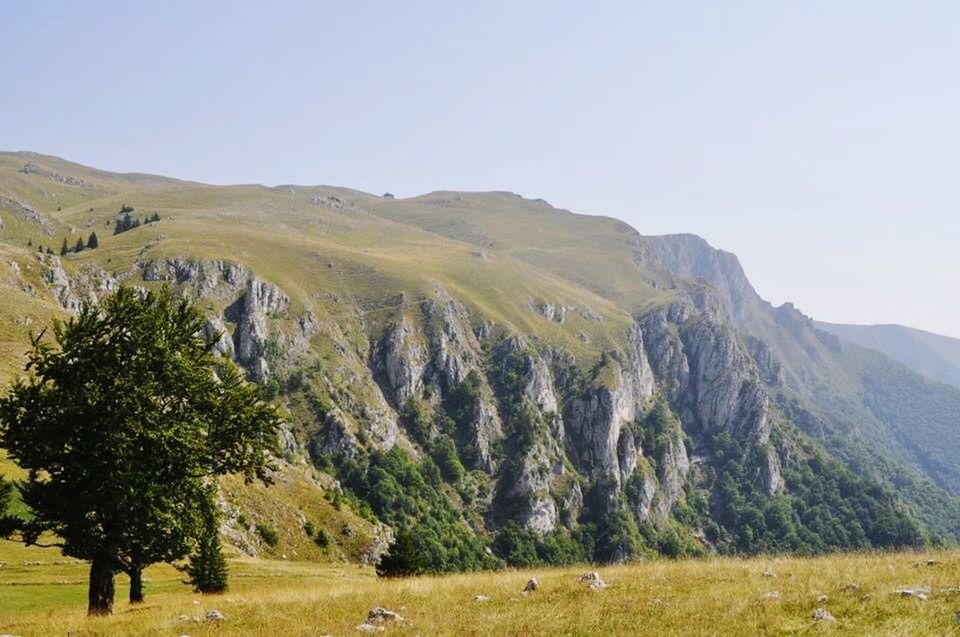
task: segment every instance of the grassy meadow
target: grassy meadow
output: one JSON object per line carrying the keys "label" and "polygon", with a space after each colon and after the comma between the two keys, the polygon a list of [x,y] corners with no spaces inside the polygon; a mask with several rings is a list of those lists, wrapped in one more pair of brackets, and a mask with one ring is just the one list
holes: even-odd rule
{"label": "grassy meadow", "polygon": [[[403,622],[385,624],[384,634],[423,635],[959,635],[960,623],[954,617],[960,606],[960,552],[857,554],[811,558],[765,557],[749,559],[722,558],[684,561],[665,560],[599,568],[608,588],[594,591],[575,580],[587,566],[380,580],[365,566],[235,558],[231,563],[231,588],[226,594],[206,597],[192,593],[172,566],[158,566],[148,570],[147,603],[132,609],[126,602],[126,578],[118,578],[118,596],[114,617],[90,619],[85,617],[85,564],[63,559],[56,550],[23,547],[3,541],[0,552],[0,633],[26,636],[147,635],[270,635],[355,635],[372,607],[381,606],[402,614]],[[184,621],[181,616],[203,616],[215,608],[227,617],[222,623]],[[894,593],[901,588],[928,587],[932,590],[926,601]],[[824,607],[837,619],[833,622],[813,620],[812,612]],[[539,579],[540,589],[525,596],[521,591],[532,575]],[[478,594],[491,598],[487,602],[473,601]]]}

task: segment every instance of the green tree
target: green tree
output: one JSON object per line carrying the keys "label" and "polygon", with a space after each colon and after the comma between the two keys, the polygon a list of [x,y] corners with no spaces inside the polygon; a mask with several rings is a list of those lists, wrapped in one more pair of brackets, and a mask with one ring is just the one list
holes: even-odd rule
{"label": "green tree", "polygon": [[80,237],[75,245],[74,250],[77,254],[85,249],[85,245],[83,240],[82,237]]}
{"label": "green tree", "polygon": [[11,515],[10,509],[12,504],[13,488],[13,484],[0,476],[0,537],[3,537],[13,532],[20,521]]}
{"label": "green tree", "polygon": [[198,543],[198,548],[191,556],[185,569],[196,592],[201,593],[221,593],[227,590],[228,582],[228,570],[226,561],[222,551],[222,547],[218,528],[216,510],[210,506],[210,510],[205,513],[203,531]]}
{"label": "green tree", "polygon": [[142,599],[142,570],[150,564],[185,558],[203,532],[205,507],[211,507],[210,479],[222,474],[240,473],[248,480],[267,478],[269,452],[275,451],[279,418],[272,407],[263,403],[257,388],[246,384],[236,367],[214,355],[214,341],[203,337],[204,316],[187,302],[175,300],[169,288],[143,294],[123,287],[100,305],[85,305],[76,317],[53,323],[53,343],[42,333],[33,337],[27,364],[28,378],[15,381],[8,395],[0,400],[0,445],[30,475],[17,489],[32,515],[18,526],[15,539],[38,546],[42,533],[52,533],[65,555],[91,561],[88,606],[89,614],[112,613],[115,572],[129,573],[133,602]]}
{"label": "green tree", "polygon": [[64,256],[68,254],[69,250],[68,242],[66,238],[64,238],[63,241],[60,252],[60,256]]}
{"label": "green tree", "polygon": [[92,232],[89,237],[87,243],[87,247],[91,249],[95,249],[99,247],[99,241],[96,232]]}

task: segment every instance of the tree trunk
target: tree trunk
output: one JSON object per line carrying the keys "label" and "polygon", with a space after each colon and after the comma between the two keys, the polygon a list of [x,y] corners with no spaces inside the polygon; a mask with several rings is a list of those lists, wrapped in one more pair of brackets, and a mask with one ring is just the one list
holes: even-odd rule
{"label": "tree trunk", "polygon": [[142,569],[135,567],[130,570],[130,581],[129,602],[133,604],[143,603],[144,599],[142,573]]}
{"label": "tree trunk", "polygon": [[88,602],[88,615],[107,615],[112,614],[115,591],[115,569],[113,561],[109,558],[97,557],[92,560],[89,577]]}

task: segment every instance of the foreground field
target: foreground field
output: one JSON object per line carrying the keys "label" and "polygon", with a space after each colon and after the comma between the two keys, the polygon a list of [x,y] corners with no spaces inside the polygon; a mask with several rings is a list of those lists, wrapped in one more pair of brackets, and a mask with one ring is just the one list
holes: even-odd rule
{"label": "foreground field", "polygon": [[[960,608],[960,552],[847,555],[811,559],[777,558],[660,561],[599,569],[608,588],[594,591],[575,581],[584,568],[545,569],[379,581],[369,569],[352,566],[335,567],[278,560],[233,560],[230,593],[207,598],[192,594],[174,569],[162,566],[149,571],[148,602],[135,609],[125,603],[126,581],[118,581],[118,601],[115,616],[104,619],[85,618],[85,564],[66,563],[57,552],[0,543],[0,619],[0,633],[28,636],[147,635],[271,635],[356,635],[370,608],[381,606],[401,613],[403,622],[385,624],[384,635],[793,635],[829,633],[841,635],[960,635],[956,613]],[[223,622],[191,623],[181,616],[202,617],[215,608],[226,616]],[[926,600],[894,593],[897,589],[927,587],[932,591]],[[532,575],[539,579],[540,590],[525,596],[520,592]],[[817,621],[810,616],[818,608],[827,608],[837,621]],[[478,594],[491,598],[487,602],[473,601]]]}

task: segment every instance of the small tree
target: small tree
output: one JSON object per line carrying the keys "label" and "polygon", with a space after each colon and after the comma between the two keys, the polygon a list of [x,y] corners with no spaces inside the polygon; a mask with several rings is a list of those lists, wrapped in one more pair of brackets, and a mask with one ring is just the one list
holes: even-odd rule
{"label": "small tree", "polygon": [[85,249],[85,245],[83,240],[82,237],[80,237],[75,245],[74,250],[77,253],[81,252]]}
{"label": "small tree", "polygon": [[198,542],[197,550],[191,556],[185,569],[196,592],[205,594],[216,593],[221,593],[227,590],[228,580],[228,568],[222,549],[217,522],[216,510],[212,506],[205,516],[203,532]]}
{"label": "small tree", "polygon": [[4,537],[12,533],[16,528],[20,521],[12,516],[10,512],[14,487],[12,483],[0,476],[0,537]]}
{"label": "small tree", "polygon": [[157,222],[161,220],[160,216],[158,212],[154,212],[154,213],[150,220],[152,222]]}
{"label": "small tree", "polygon": [[0,399],[0,445],[29,475],[17,488],[31,515],[19,524],[13,538],[37,546],[43,533],[53,533],[65,555],[91,561],[88,600],[88,614],[112,613],[115,572],[126,572],[131,578],[131,601],[142,600],[142,572],[151,563],[176,561],[188,555],[204,531],[206,511],[212,507],[210,481],[218,475],[241,472],[247,480],[268,479],[268,452],[275,451],[279,418],[273,408],[262,401],[257,387],[246,384],[236,366],[214,355],[215,341],[202,336],[205,318],[186,301],[175,301],[169,288],[146,294],[123,287],[101,305],[84,305],[79,314],[66,322],[54,321],[52,343],[41,334],[33,337],[26,368],[31,375],[14,383],[8,395]]}
{"label": "small tree", "polygon": [[89,237],[87,243],[87,247],[91,249],[95,249],[99,247],[99,241],[96,232],[92,232]]}
{"label": "small tree", "polygon": [[66,238],[64,238],[61,248],[60,253],[61,256],[65,256],[68,254],[69,250],[68,242]]}
{"label": "small tree", "polygon": [[124,211],[125,213],[120,219],[116,221],[115,226],[114,235],[119,234],[125,232],[133,227],[133,220],[131,216],[128,211]]}

